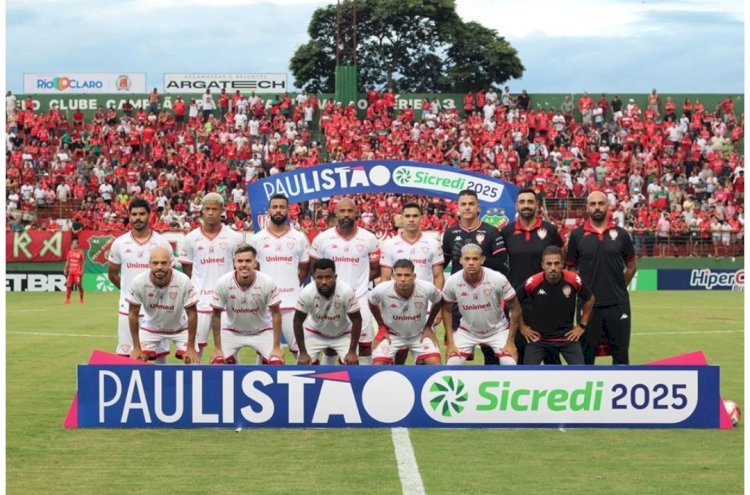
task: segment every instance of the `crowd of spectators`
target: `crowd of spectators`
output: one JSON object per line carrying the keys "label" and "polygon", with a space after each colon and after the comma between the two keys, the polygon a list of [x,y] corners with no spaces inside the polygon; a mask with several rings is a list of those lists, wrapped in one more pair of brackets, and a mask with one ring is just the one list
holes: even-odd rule
{"label": "crowd of spectators", "polygon": [[[99,108],[89,120],[79,109],[69,116],[55,106],[47,112],[35,111],[30,97],[20,103],[9,91],[6,96],[6,218],[9,229],[67,229],[73,220],[90,230],[119,231],[126,229],[128,202],[138,196],[152,202],[154,229],[188,231],[199,224],[202,194],[216,191],[226,199],[228,223],[238,230],[251,229],[245,185],[269,175],[326,162],[377,159],[410,160],[447,165],[481,173],[539,191],[551,219],[565,234],[582,221],[575,208],[590,191],[603,190],[611,200],[612,220],[632,232],[640,254],[673,255],[680,243],[691,248],[679,254],[722,254],[722,248],[742,239],[744,232],[744,158],[737,146],[743,139],[744,115],[735,115],[734,100],[728,96],[715,108],[707,108],[698,100],[678,103],[653,91],[642,109],[633,100],[583,95],[576,101],[568,95],[558,110],[535,102],[525,90],[516,96],[507,88],[465,94],[462,109],[441,107],[439,98],[422,101],[420,118],[411,106],[397,110],[395,94],[368,89],[366,110],[358,113],[355,103],[321,102],[313,94],[281,95],[265,101],[254,94],[207,94],[188,102],[179,97],[166,110],[156,89],[149,95],[149,107]],[[384,236],[397,230],[400,218],[394,214],[404,201],[418,199],[426,209],[423,228],[441,231],[456,222],[456,203],[438,198],[378,194],[359,196],[362,226]],[[329,224],[333,204],[314,201],[292,206],[291,221],[312,236]],[[64,204],[76,199],[74,211],[66,211],[64,219],[35,213]]]}

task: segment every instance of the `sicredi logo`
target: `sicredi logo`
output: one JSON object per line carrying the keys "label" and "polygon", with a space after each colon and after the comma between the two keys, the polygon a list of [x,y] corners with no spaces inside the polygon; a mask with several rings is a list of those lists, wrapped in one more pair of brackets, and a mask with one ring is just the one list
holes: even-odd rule
{"label": "sicredi logo", "polygon": [[708,269],[695,269],[691,271],[690,284],[693,287],[702,287],[708,290],[724,287],[735,288],[740,288],[744,287],[744,268],[735,272],[719,272]]}
{"label": "sicredi logo", "polygon": [[86,89],[101,89],[104,85],[103,81],[99,80],[85,80],[81,81],[63,76],[61,77],[55,77],[51,79],[37,79],[36,88],[41,89],[63,91],[70,89],[77,89],[81,90]]}
{"label": "sicredi logo", "polygon": [[464,189],[470,189],[476,191],[479,199],[483,201],[493,202],[501,197],[503,190],[503,184],[447,170],[430,169],[413,166],[400,166],[395,169],[393,175],[394,182],[400,186],[427,190],[438,191],[457,194]]}

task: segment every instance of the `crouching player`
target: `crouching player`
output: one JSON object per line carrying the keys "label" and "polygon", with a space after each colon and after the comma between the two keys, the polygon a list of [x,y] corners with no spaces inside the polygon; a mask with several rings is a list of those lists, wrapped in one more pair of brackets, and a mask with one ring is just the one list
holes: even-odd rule
{"label": "crouching player", "polygon": [[[280,307],[281,301],[278,289],[274,281],[268,276],[255,270],[256,264],[256,251],[252,246],[242,245],[236,249],[234,257],[234,270],[220,277],[216,284],[211,305],[213,309],[211,324],[215,347],[210,364],[239,364],[239,350],[246,347],[252,347],[260,357],[262,364],[280,365],[285,363],[281,343],[281,316]],[[222,327],[222,311],[226,312],[226,324]]]}
{"label": "crouching player", "polygon": [[359,361],[357,351],[362,325],[362,318],[357,297],[351,287],[337,279],[334,260],[322,258],[314,262],[312,268],[312,276],[314,283],[308,285],[302,290],[295,308],[293,326],[299,351],[298,364],[304,365],[317,364],[319,354],[327,349],[334,350],[343,364],[356,365]]}
{"label": "crouching player", "polygon": [[416,279],[415,265],[407,259],[398,259],[392,267],[392,280],[379,284],[370,292],[368,301],[372,313],[379,325],[379,332],[374,342],[373,361],[375,365],[393,364],[396,353],[403,349],[411,351],[416,364],[440,365],[441,361],[436,336],[432,328],[433,323],[442,308],[442,296],[440,291],[431,283]]}
{"label": "crouching player", "polygon": [[[483,344],[492,348],[501,365],[517,365],[517,352],[514,342],[514,337],[520,321],[521,307],[515,292],[507,278],[500,273],[482,266],[484,259],[481,247],[475,244],[465,244],[461,250],[460,263],[463,269],[450,276],[446,282],[443,291],[443,306],[442,311],[445,328],[452,328],[452,309],[455,303],[458,307],[460,318],[458,329],[455,333],[446,332],[446,359],[448,365],[462,365],[474,352],[476,346]],[[506,303],[509,309],[510,323],[505,315],[504,307]]]}
{"label": "crouching player", "polygon": [[[198,296],[188,276],[172,268],[172,256],[170,251],[162,247],[156,247],[151,251],[149,261],[150,269],[138,275],[133,280],[125,300],[129,305],[129,314],[128,318],[133,347],[130,356],[135,359],[144,360],[156,360],[157,364],[166,364],[166,355],[157,354],[158,349],[169,348],[170,339],[176,345],[176,357],[183,359],[186,364],[199,363],[199,358],[195,346],[197,326],[197,310]],[[139,327],[139,315],[142,307],[144,315]]]}

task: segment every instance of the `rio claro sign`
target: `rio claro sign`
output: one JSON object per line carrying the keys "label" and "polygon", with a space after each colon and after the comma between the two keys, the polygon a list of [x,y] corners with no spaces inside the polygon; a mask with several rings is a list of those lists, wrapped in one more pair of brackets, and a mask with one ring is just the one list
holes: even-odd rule
{"label": "rio claro sign", "polygon": [[393,367],[386,370],[373,366],[348,367],[168,366],[115,366],[81,365],[78,369],[78,427],[129,428],[344,427],[602,427],[719,428],[719,368],[711,366],[640,366],[608,368],[574,366],[549,370],[542,367],[505,368]]}
{"label": "rio claro sign", "polygon": [[146,73],[125,73],[24,73],[24,94],[28,95],[37,94],[89,94],[146,93]]}

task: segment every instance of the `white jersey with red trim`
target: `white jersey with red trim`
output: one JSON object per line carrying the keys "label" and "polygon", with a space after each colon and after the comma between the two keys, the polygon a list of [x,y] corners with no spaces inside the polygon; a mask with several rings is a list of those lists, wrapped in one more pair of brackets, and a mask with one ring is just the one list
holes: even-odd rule
{"label": "white jersey with red trim", "polygon": [[329,299],[318,292],[315,282],[308,285],[302,290],[295,309],[308,315],[303,325],[305,330],[320,334],[329,338],[335,338],[351,332],[351,322],[348,315],[360,310],[359,302],[350,286],[338,279],[334,292]]}
{"label": "white jersey with red trim", "polygon": [[281,298],[281,309],[293,309],[301,291],[301,287],[298,275],[299,264],[310,263],[310,245],[305,234],[290,227],[284,234],[278,236],[267,229],[263,229],[252,237],[249,242],[257,251],[258,268],[261,272],[271,275],[277,283]]}
{"label": "white jersey with red trim", "polygon": [[484,337],[508,329],[509,323],[504,312],[505,302],[514,298],[516,294],[512,286],[506,277],[500,273],[483,266],[480,280],[475,285],[465,281],[463,269],[448,278],[443,289],[443,297],[446,302],[457,304],[461,315],[459,327],[477,336]]}
{"label": "white jersey with red trim", "polygon": [[226,324],[222,329],[244,335],[252,335],[273,329],[270,307],[279,305],[281,301],[277,285],[272,278],[265,274],[255,271],[255,279],[249,287],[243,289],[237,281],[235,270],[220,277],[214,288],[211,304],[212,308],[225,310]]}
{"label": "white jersey with red trim", "polygon": [[236,250],[242,243],[242,235],[223,224],[221,230],[212,237],[207,236],[200,227],[193,230],[185,236],[179,257],[179,261],[183,264],[192,264],[192,275],[191,279],[199,294],[198,312],[211,312],[211,306],[213,290],[219,278],[233,270],[233,258]]}
{"label": "white jersey with red trim", "polygon": [[127,315],[130,307],[125,300],[135,277],[149,270],[150,251],[157,247],[162,247],[172,252],[172,247],[166,239],[158,233],[152,231],[149,238],[143,242],[138,242],[133,236],[131,231],[116,238],[111,245],[108,256],[108,261],[113,264],[120,265],[120,286],[119,309],[120,313]]}
{"label": "white jersey with red trim", "polygon": [[391,280],[380,284],[370,291],[368,300],[371,304],[379,306],[383,320],[390,332],[406,339],[415,337],[421,334],[427,321],[429,314],[430,303],[435,304],[443,298],[439,289],[431,283],[416,279],[414,290],[408,298],[401,296],[396,289],[395,281]]}
{"label": "white jersey with red trim", "polygon": [[413,242],[406,239],[400,234],[385,241],[381,249],[381,254],[380,265],[392,269],[395,262],[401,259],[409,259],[414,265],[418,280],[423,280],[434,284],[433,267],[437,265],[444,265],[444,257],[441,245],[436,238],[420,233],[420,236]]}
{"label": "white jersey with red trim", "polygon": [[373,233],[358,227],[350,238],[345,238],[340,235],[336,227],[324,231],[314,238],[311,248],[310,257],[314,259],[321,259],[326,258],[331,259],[335,262],[338,279],[351,286],[358,298],[366,295],[370,279],[370,258],[377,258],[378,241]]}
{"label": "white jersey with red trim", "polygon": [[187,329],[187,315],[184,309],[198,304],[198,296],[188,276],[171,268],[168,283],[163,287],[158,286],[152,279],[148,270],[136,276],[131,285],[126,298],[126,303],[140,305],[144,315],[140,328],[153,333],[175,333]]}

